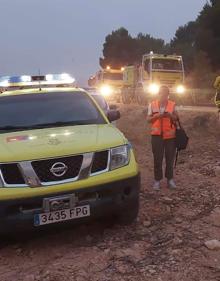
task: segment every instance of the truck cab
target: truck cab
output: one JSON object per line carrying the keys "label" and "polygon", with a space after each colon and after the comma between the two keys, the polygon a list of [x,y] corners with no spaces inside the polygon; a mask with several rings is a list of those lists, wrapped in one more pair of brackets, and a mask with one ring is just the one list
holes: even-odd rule
{"label": "truck cab", "polygon": [[181,56],[171,55],[160,55],[151,53],[143,56],[142,65],[140,69],[141,73],[140,74],[140,81],[143,85],[145,89],[151,94],[156,94],[159,90],[159,86],[165,85],[169,88],[171,93],[180,94],[184,93],[184,70],[183,61]]}
{"label": "truck cab", "polygon": [[184,94],[185,90],[184,83],[184,70],[183,61],[181,56],[173,55],[154,54],[152,51],[150,54],[143,55],[141,64],[137,65],[132,65],[125,67],[123,79],[124,79],[124,85],[122,91],[122,101],[125,103],[129,103],[133,100],[137,101],[140,105],[144,105],[158,94],[160,87],[165,85],[170,89],[170,93],[176,96],[180,96]]}
{"label": "truck cab", "polygon": [[123,72],[124,68],[118,69],[113,69],[109,66],[107,66],[106,69],[101,69],[101,70],[97,72],[95,76],[89,80],[89,85],[93,85],[98,91],[102,95],[109,100],[116,100],[120,99],[121,89],[123,85]]}

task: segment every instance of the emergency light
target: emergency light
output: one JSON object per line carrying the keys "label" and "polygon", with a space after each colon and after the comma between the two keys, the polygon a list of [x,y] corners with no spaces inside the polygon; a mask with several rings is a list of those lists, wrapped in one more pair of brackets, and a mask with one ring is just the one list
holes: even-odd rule
{"label": "emergency light", "polygon": [[1,76],[0,79],[0,87],[3,88],[14,87],[35,86],[52,85],[56,86],[57,85],[61,85],[74,84],[75,80],[71,75],[66,73],[61,73],[63,74],[55,74],[39,75],[29,76],[31,75],[11,76]]}

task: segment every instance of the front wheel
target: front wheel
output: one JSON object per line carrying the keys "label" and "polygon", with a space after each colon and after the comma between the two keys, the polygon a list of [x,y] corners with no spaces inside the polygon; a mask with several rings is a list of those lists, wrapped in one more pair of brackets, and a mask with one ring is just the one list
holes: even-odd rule
{"label": "front wheel", "polygon": [[128,225],[136,221],[139,211],[139,199],[138,197],[134,200],[133,200],[132,204],[130,204],[124,209],[119,211],[116,216],[117,216],[117,220],[119,224]]}
{"label": "front wheel", "polygon": [[137,88],[135,92],[136,99],[138,104],[144,106],[146,106],[148,103],[148,101],[146,93],[145,93],[143,88]]}
{"label": "front wheel", "polygon": [[122,100],[123,104],[130,104],[131,103],[131,99],[130,94],[128,89],[123,89],[121,93]]}

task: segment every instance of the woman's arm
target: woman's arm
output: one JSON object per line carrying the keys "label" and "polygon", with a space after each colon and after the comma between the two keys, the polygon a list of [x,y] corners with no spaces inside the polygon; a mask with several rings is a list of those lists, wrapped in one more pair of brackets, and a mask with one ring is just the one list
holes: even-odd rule
{"label": "woman's arm", "polygon": [[148,112],[147,121],[148,123],[152,123],[156,121],[158,119],[162,117],[163,116],[159,113],[157,113],[153,114],[152,108],[150,103],[148,107]]}
{"label": "woman's arm", "polygon": [[165,112],[164,117],[168,117],[169,118],[174,122],[176,122],[179,118],[179,116],[175,105],[174,111],[171,113]]}
{"label": "woman's arm", "polygon": [[148,115],[147,119],[148,123],[152,123],[156,121],[156,120],[161,118],[164,116],[162,114],[158,113],[157,113],[153,115],[148,116],[150,115]]}

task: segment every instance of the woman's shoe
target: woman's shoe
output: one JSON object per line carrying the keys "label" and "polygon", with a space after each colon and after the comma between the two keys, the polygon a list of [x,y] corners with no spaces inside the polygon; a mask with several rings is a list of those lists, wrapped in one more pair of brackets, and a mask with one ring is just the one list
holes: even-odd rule
{"label": "woman's shoe", "polygon": [[177,187],[175,183],[174,179],[170,179],[169,181],[168,179],[168,188],[172,189],[176,189]]}
{"label": "woman's shoe", "polygon": [[160,181],[155,181],[152,188],[154,189],[152,190],[159,191],[160,189]]}

